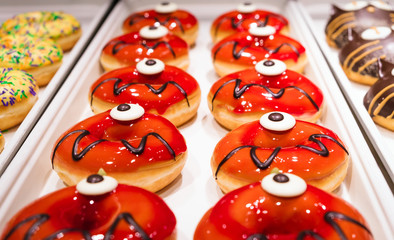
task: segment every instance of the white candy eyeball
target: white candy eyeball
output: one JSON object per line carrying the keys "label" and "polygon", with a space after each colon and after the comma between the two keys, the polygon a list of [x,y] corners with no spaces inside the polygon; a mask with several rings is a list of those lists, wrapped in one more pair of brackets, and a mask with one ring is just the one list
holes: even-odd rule
{"label": "white candy eyeball", "polygon": [[255,70],[261,74],[267,76],[276,76],[282,74],[285,70],[286,72],[287,67],[285,63],[279,60],[273,59],[267,59],[259,62],[255,65]]}
{"label": "white candy eyeball", "polygon": [[102,195],[106,193],[108,193],[112,191],[116,188],[118,184],[117,180],[113,178],[108,176],[104,176],[96,174],[94,174],[85,179],[84,179],[77,184],[76,187],[77,190],[80,194],[94,196]]}
{"label": "white candy eyeball", "polygon": [[279,197],[283,197],[287,198],[294,197],[301,195],[306,191],[307,185],[305,181],[301,178],[293,174],[285,173],[272,173],[263,178],[261,185],[264,190],[270,194]]}
{"label": "white candy eyeball", "polygon": [[258,26],[250,27],[249,29],[249,33],[254,36],[262,37],[267,36],[274,34],[275,34],[276,30],[274,27],[268,25],[266,26]]}
{"label": "white candy eyeball", "polygon": [[391,75],[394,76],[394,67],[391,72]]}
{"label": "white candy eyeball", "polygon": [[163,2],[157,5],[156,4],[155,10],[157,13],[166,14],[171,13],[177,11],[178,7],[176,3],[168,2]]}
{"label": "white candy eyeball", "polygon": [[120,121],[128,121],[135,120],[143,116],[145,112],[143,107],[137,104],[121,104],[111,110],[110,112],[110,116],[114,119]]}
{"label": "white candy eyeball", "polygon": [[352,11],[361,9],[367,6],[368,4],[368,2],[366,1],[352,1],[352,2],[345,4],[342,6],[342,9],[346,11]]}
{"label": "white candy eyeball", "polygon": [[390,35],[392,31],[389,27],[386,27],[383,26],[379,27],[372,27],[365,30],[361,33],[361,38],[365,40],[372,40],[383,39]]}
{"label": "white candy eyeball", "polygon": [[271,112],[264,114],[260,119],[260,125],[266,129],[274,131],[280,131],[280,132],[289,130],[293,128],[295,126],[296,122],[295,118],[291,115],[287,113],[283,112]]}
{"label": "white candy eyeball", "polygon": [[161,60],[157,59],[149,58],[151,59],[146,58],[137,63],[136,68],[138,72],[147,75],[152,75],[160,73],[164,71],[165,67],[165,65]]}
{"label": "white candy eyeball", "polygon": [[376,1],[371,1],[370,4],[377,8],[384,10],[388,10],[389,11],[393,10],[393,7],[389,4],[386,2],[380,0],[378,1],[374,0]]}
{"label": "white candy eyeball", "polygon": [[246,3],[239,4],[237,7],[237,11],[241,13],[250,13],[254,12],[257,8],[253,3],[249,2],[244,2]]}
{"label": "white candy eyeball", "polygon": [[142,38],[147,39],[157,39],[163,37],[168,34],[168,29],[165,27],[161,25],[157,26],[146,26],[140,29],[139,33]]}

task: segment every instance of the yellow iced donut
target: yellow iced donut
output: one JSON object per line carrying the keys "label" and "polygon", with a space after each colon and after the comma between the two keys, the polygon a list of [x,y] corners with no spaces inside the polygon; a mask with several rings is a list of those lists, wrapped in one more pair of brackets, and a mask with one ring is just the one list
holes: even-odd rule
{"label": "yellow iced donut", "polygon": [[0,68],[0,100],[1,98],[0,107],[0,129],[5,130],[10,128],[22,122],[25,117],[28,113],[38,98],[37,94],[38,90],[38,86],[35,83],[35,81],[31,75],[23,71],[17,70],[10,68]]}

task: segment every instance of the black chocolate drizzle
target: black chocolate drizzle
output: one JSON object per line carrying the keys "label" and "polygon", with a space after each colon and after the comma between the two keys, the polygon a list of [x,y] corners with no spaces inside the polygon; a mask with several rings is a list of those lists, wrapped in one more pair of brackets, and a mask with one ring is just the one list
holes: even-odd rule
{"label": "black chocolate drizzle", "polygon": [[228,84],[234,82],[235,80],[235,85],[233,93],[233,97],[236,99],[240,98],[246,91],[248,89],[253,86],[260,87],[266,90],[271,96],[275,98],[279,98],[282,97],[285,92],[286,87],[287,88],[292,88],[298,90],[301,94],[305,95],[312,104],[316,109],[318,111],[319,111],[319,107],[309,94],[307,93],[302,89],[298,87],[294,86],[289,86],[282,88],[276,93],[272,91],[267,87],[261,84],[252,83],[250,84],[245,84],[241,89],[240,87],[242,80],[237,78],[238,79],[232,79],[222,84],[215,93],[213,97],[211,102],[212,104],[212,112],[213,110],[214,105],[213,103],[217,95],[222,88]]}
{"label": "black chocolate drizzle", "polygon": [[184,29],[183,25],[178,17],[172,16],[168,16],[165,20],[161,21],[156,17],[147,17],[143,15],[138,14],[133,17],[131,17],[129,22],[129,26],[131,26],[136,23],[146,19],[154,19],[155,21],[155,23],[159,23],[161,25],[165,26],[168,22],[172,20],[177,23],[177,24],[184,35]]}
{"label": "black chocolate drizzle", "polygon": [[[142,84],[140,83],[129,83],[119,87],[119,85],[122,81],[122,79],[118,78],[110,78],[104,80],[97,85],[93,90],[91,94],[91,98],[90,105],[92,105],[93,100],[93,96],[96,90],[103,84],[109,81],[115,81],[113,91],[113,95],[117,96],[123,91],[130,86],[138,84]],[[165,83],[160,87],[161,88],[156,89],[151,85],[147,83],[143,84],[153,92],[153,93],[157,95],[162,93],[167,87],[170,84],[175,86],[182,94],[187,102],[187,104],[190,108],[190,106],[187,94],[185,90],[177,83],[173,81],[169,81]]]}
{"label": "black chocolate drizzle", "polygon": [[[114,55],[120,51],[122,49],[127,46],[132,45],[138,45],[135,43],[127,43],[123,41],[119,40],[114,40],[116,41],[112,41],[105,46],[104,48],[109,45],[112,44],[114,44],[112,48],[112,54],[114,54]],[[156,42],[153,46],[148,46],[145,41],[140,44],[145,48],[149,50],[151,49],[155,50],[160,44],[164,44],[171,52],[174,58],[176,58],[176,55],[174,50],[170,44],[166,41],[158,41],[160,42]]]}

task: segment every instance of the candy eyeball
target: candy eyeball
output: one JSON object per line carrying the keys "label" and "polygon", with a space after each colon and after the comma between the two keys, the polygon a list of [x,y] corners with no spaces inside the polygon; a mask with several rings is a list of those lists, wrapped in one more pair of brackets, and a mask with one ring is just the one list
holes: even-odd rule
{"label": "candy eyeball", "polygon": [[111,110],[110,112],[110,116],[114,119],[120,121],[128,121],[135,120],[143,116],[145,112],[143,107],[137,104],[121,104]]}
{"label": "candy eyeball", "polygon": [[146,26],[140,29],[139,33],[142,38],[147,39],[157,39],[163,37],[168,34],[168,29],[165,27],[160,25],[158,26],[153,25],[151,26]]}
{"label": "candy eyeball", "polygon": [[383,26],[381,27],[375,27],[369,28],[365,30],[361,33],[361,38],[365,40],[374,40],[383,39],[390,35],[392,31],[389,27],[385,27]]}
{"label": "candy eyeball", "polygon": [[382,9],[380,10],[385,10],[389,11],[393,10],[393,7],[389,4],[388,3],[381,0],[373,0],[375,1],[370,1],[370,4],[377,8]]}
{"label": "candy eyeball", "polygon": [[342,8],[343,10],[348,11],[353,11],[361,9],[367,6],[368,4],[368,2],[366,1],[353,1],[343,5]]}
{"label": "candy eyeball", "polygon": [[255,70],[261,74],[265,76],[276,76],[282,74],[285,70],[286,72],[287,67],[285,63],[279,60],[273,59],[267,59],[259,62],[255,65]]}
{"label": "candy eyeball", "polygon": [[102,195],[108,193],[112,191],[116,188],[118,184],[117,180],[113,178],[108,176],[104,176],[97,174],[93,174],[79,182],[76,186],[77,191],[81,194],[91,196],[95,196]]}
{"label": "candy eyeball", "polygon": [[261,185],[264,190],[270,194],[279,197],[283,197],[287,198],[294,197],[298,196],[302,194],[306,191],[307,185],[305,181],[301,178],[293,174],[287,173],[272,173],[263,178]]}
{"label": "candy eyeball", "polygon": [[264,114],[260,119],[260,123],[262,127],[269,130],[283,132],[281,131],[286,131],[291,129],[295,126],[296,122],[295,118],[291,115],[287,113],[283,112],[271,112]]}
{"label": "candy eyeball", "polygon": [[257,8],[253,3],[249,2],[244,2],[246,3],[242,3],[237,6],[237,11],[241,13],[250,13],[254,12]]}
{"label": "candy eyeball", "polygon": [[168,2],[163,2],[157,5],[156,4],[155,10],[157,13],[166,14],[172,13],[176,11],[177,11],[178,7],[176,3]]}
{"label": "candy eyeball", "polygon": [[162,61],[158,59],[154,59],[150,58],[151,59],[146,58],[137,63],[136,68],[138,72],[147,75],[152,75],[160,73],[164,71],[165,65]]}
{"label": "candy eyeball", "polygon": [[249,33],[253,36],[261,37],[268,36],[274,34],[275,34],[276,30],[273,26],[268,26],[270,25],[264,26],[258,26],[254,25],[254,26],[249,28]]}

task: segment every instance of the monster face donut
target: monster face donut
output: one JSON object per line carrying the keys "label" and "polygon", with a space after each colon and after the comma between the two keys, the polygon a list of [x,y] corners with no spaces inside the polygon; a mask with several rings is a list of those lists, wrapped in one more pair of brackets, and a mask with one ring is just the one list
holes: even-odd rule
{"label": "monster face donut", "polygon": [[289,37],[279,34],[275,34],[275,28],[271,26],[267,26],[263,27],[251,27],[248,32],[244,32],[232,35],[220,41],[213,47],[212,52],[213,63],[216,71],[219,76],[223,76],[235,72],[254,66],[258,62],[265,59],[277,59],[283,61],[287,66],[287,68],[298,72],[302,72],[306,63],[306,56],[304,47],[298,42]]}
{"label": "monster face donut", "polygon": [[247,2],[242,4],[238,5],[237,10],[226,13],[215,19],[211,27],[211,36],[214,43],[215,43],[233,34],[240,32],[248,31],[251,26],[259,26],[263,27],[268,25],[274,27],[276,31],[285,34],[289,31],[288,22],[286,18],[279,14],[267,11],[257,9],[257,7],[251,3]]}
{"label": "monster face donut", "polygon": [[359,212],[348,203],[337,197],[305,183],[302,178],[295,175],[286,173],[287,174],[270,174],[263,178],[262,182],[256,182],[227,194],[212,208],[207,211],[198,224],[194,236],[194,240],[230,240],[234,239],[257,240],[276,239],[280,240],[291,239],[314,239],[318,240],[329,239],[343,239],[373,240],[372,235],[365,220]]}
{"label": "monster face donut", "polygon": [[168,32],[168,29],[161,25],[159,26],[145,26],[140,31],[123,35],[111,40],[104,48],[100,57],[100,61],[104,69],[108,71],[127,66],[135,66],[140,61],[145,58],[158,58],[166,64],[176,66],[184,70],[186,70],[189,64],[188,53],[188,46],[186,42],[180,38]]}
{"label": "monster face donut", "polygon": [[9,221],[1,235],[1,239],[13,240],[20,239],[91,239],[117,239],[176,240],[176,219],[172,211],[160,197],[146,190],[132,186],[119,184],[114,178],[95,174],[80,181],[77,186],[68,187],[46,195],[23,208]]}
{"label": "monster face donut", "polygon": [[310,184],[327,191],[333,191],[343,180],[346,174],[349,159],[347,149],[337,135],[330,130],[315,124],[294,119],[291,115],[281,112],[272,112],[263,115],[259,121],[255,121],[245,124],[229,133],[219,141],[215,148],[211,161],[212,170],[219,186],[225,193],[235,189],[257,181],[270,173],[272,169],[277,168],[284,172],[290,172],[298,175]]}
{"label": "monster face donut", "polygon": [[394,33],[389,27],[374,27],[376,28],[371,28],[364,31],[359,35],[355,32],[351,32],[352,38],[339,53],[339,59],[342,67],[345,73],[350,80],[360,83],[370,85],[377,81],[379,73],[378,59],[384,59],[393,63],[394,63]]}
{"label": "monster face donut", "polygon": [[263,60],[256,64],[255,68],[252,68],[235,73],[230,74],[220,79],[213,84],[208,95],[208,104],[211,111],[217,121],[223,126],[229,129],[233,129],[247,122],[258,120],[262,114],[273,111],[281,111],[289,113],[298,119],[314,122],[318,119],[322,111],[323,99],[322,92],[312,82],[302,75],[290,70],[286,70],[286,65],[282,62],[278,60]]}
{"label": "monster face donut", "polygon": [[0,38],[0,67],[23,70],[32,75],[37,82],[37,86],[44,86],[49,82],[61,64],[63,53],[60,47],[51,40],[49,39],[42,39],[26,35],[22,36],[18,35],[7,35]]}
{"label": "monster face donut", "polygon": [[122,104],[109,111],[91,117],[77,124],[62,135],[57,141],[53,149],[52,164],[54,169],[65,183],[69,185],[74,185],[87,176],[102,170],[122,183],[141,187],[154,192],[160,190],[174,180],[180,173],[185,163],[187,150],[184,138],[172,123],[160,116],[145,113],[143,108],[135,104]]}
{"label": "monster face donut", "polygon": [[368,28],[377,27],[391,27],[394,23],[394,11],[390,5],[382,1],[360,1],[353,1],[340,8],[334,5],[332,7],[332,13],[325,29],[326,39],[330,46],[338,48],[342,48],[346,45],[350,38],[348,34],[350,29],[351,29],[359,34]]}
{"label": "monster face donut", "polygon": [[154,8],[156,9],[148,10],[131,14],[123,23],[123,32],[126,33],[134,32],[138,32],[142,27],[156,25],[154,26],[162,25],[166,27],[170,32],[186,41],[189,46],[194,45],[197,37],[198,31],[198,22],[196,18],[192,14],[187,11],[179,9],[178,8],[177,4],[169,2],[163,2]]}
{"label": "monster face donut", "polygon": [[388,62],[380,59],[380,77],[378,81],[373,84],[367,93],[364,98],[364,105],[370,115],[375,122],[380,125],[394,132],[394,64]]}
{"label": "monster face donut", "polygon": [[174,125],[178,126],[186,122],[196,114],[200,101],[201,92],[197,81],[191,76],[177,67],[166,65],[161,61],[157,59],[144,59],[137,64],[136,67],[128,67],[114,70],[103,75],[93,84],[90,90],[90,97],[92,110],[96,113],[102,112],[112,108],[122,103],[135,103],[143,107],[147,111],[152,113],[161,115],[171,121]]}
{"label": "monster face donut", "polygon": [[21,123],[31,109],[38,98],[38,87],[35,81],[32,76],[27,73],[23,71],[17,70],[10,68],[0,68],[0,97],[1,101],[0,106],[0,129],[5,130],[17,125],[17,124]]}
{"label": "monster face donut", "polygon": [[12,18],[5,21],[2,25],[0,31],[0,35],[28,35],[35,36],[46,39],[46,38],[50,38],[56,42],[65,51],[71,49],[80,37],[82,31],[81,30],[80,24],[72,15],[61,12],[36,11],[16,15]]}

